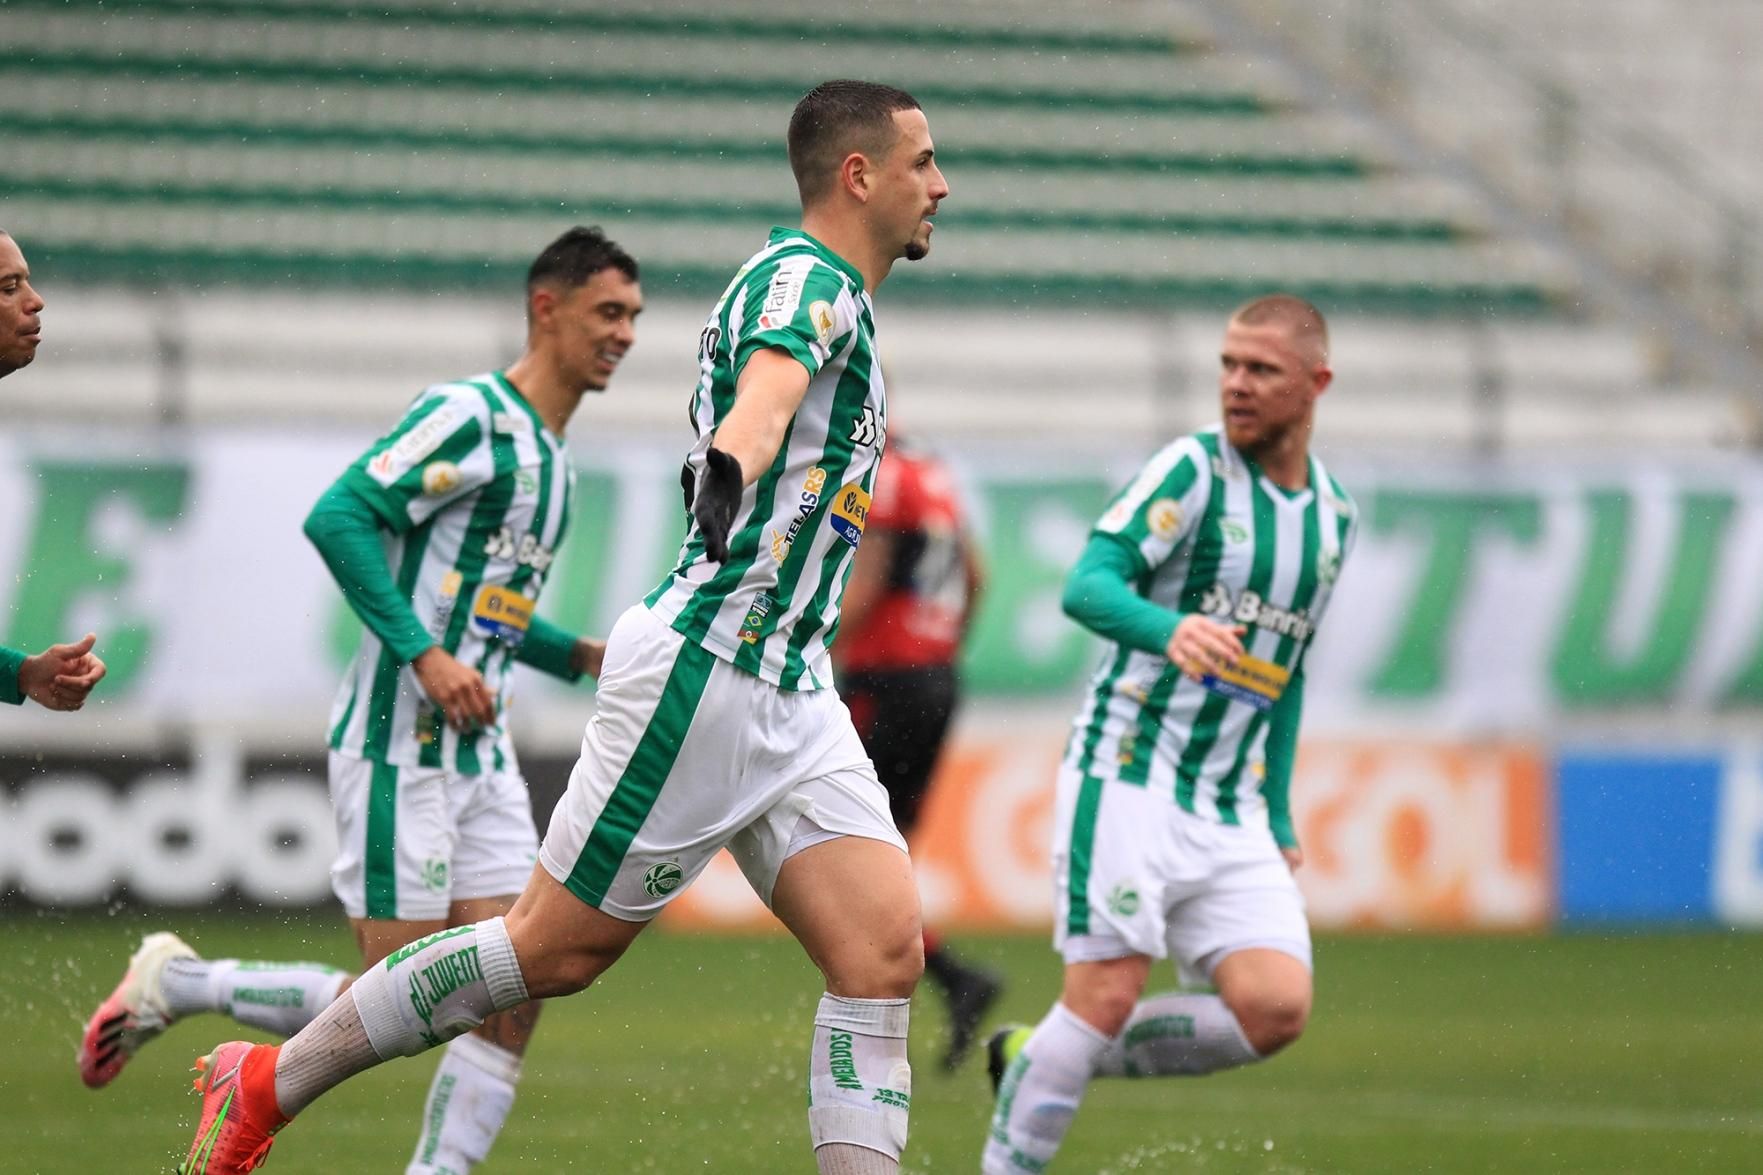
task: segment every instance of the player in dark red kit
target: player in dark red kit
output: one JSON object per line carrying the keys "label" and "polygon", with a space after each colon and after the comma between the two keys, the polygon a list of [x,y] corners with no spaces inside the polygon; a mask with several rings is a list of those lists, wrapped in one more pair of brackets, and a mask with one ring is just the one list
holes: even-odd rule
{"label": "player in dark red kit", "polygon": [[[958,700],[956,660],[982,581],[982,570],[953,477],[935,456],[904,439],[895,427],[879,472],[865,534],[844,598],[842,626],[835,648],[839,688],[889,797],[893,818],[901,833],[911,838]],[[934,931],[925,932],[926,973],[945,998],[951,1017],[950,1043],[942,1064],[955,1069],[971,1048],[984,1015],[998,997],[1002,985],[994,975],[960,962]]]}

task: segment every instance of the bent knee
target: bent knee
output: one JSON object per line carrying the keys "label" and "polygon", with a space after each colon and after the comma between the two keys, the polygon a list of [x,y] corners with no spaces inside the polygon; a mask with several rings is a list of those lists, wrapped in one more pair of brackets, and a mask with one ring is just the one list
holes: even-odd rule
{"label": "bent knee", "polygon": [[925,968],[922,935],[915,918],[910,927],[904,927],[841,952],[829,961],[825,971],[826,989],[836,995],[858,999],[907,999],[914,993]]}
{"label": "bent knee", "polygon": [[1310,1004],[1308,996],[1295,993],[1285,997],[1271,995],[1254,998],[1232,1007],[1245,1037],[1256,1052],[1265,1057],[1286,1048],[1299,1038],[1307,1026]]}

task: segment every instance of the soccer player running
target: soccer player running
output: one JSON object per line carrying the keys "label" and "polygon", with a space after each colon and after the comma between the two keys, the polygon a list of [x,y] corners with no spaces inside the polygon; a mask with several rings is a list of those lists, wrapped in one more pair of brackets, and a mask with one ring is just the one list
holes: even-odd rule
{"label": "soccer player running", "polygon": [[[879,473],[866,531],[842,603],[841,636],[835,651],[840,691],[888,795],[895,825],[911,840],[958,700],[956,660],[983,582],[983,568],[953,476],[932,451],[907,443],[896,427]],[[968,1054],[985,1014],[999,996],[1002,984],[994,975],[960,960],[938,935],[927,929],[924,938],[926,973],[941,992],[950,1014],[950,1037],[942,1068],[954,1070]]]}
{"label": "soccer player running", "polygon": [[654,916],[724,847],[825,975],[826,990],[813,1020],[808,1122],[819,1170],[854,1175],[895,1171],[905,1143],[910,1080],[906,1048],[909,1002],[922,968],[918,902],[904,843],[827,668],[843,583],[862,531],[885,436],[886,402],[874,349],[872,295],[897,260],[927,254],[933,213],[946,192],[920,105],[902,90],[838,80],[818,86],[798,103],[789,125],[789,156],[804,205],[802,229],[779,228],[726,288],[700,338],[700,379],[690,406],[698,436],[681,473],[692,521],[675,570],[640,604],[626,611],[609,634],[594,716],[524,892],[509,913],[441,932],[396,951],[281,1047],[227,1042],[203,1059],[201,1122],[182,1170],[209,1175],[254,1169],[277,1131],[326,1090],[381,1061],[434,1047],[525,1001],[580,991],[616,962]]}
{"label": "soccer player running", "polygon": [[[367,965],[422,937],[509,912],[536,859],[538,837],[506,721],[515,660],[571,682],[599,671],[604,645],[568,634],[535,614],[539,592],[568,525],[574,476],[562,438],[584,394],[604,390],[631,344],[642,301],[636,262],[597,230],[577,227],[547,245],[528,269],[526,349],[508,369],[431,387],[416,398],[399,424],[349,467],[313,507],[304,527],[367,630],[331,711],[329,775],[340,849],[331,876]],[[120,984],[89,1021],[78,1059],[83,1080],[95,1088],[111,1082],[135,1050],[180,1017],[218,1011],[260,1029],[289,1036],[313,1021],[352,981],[344,972],[315,963],[204,960],[172,933],[147,937]],[[434,1075],[409,1172],[462,1174],[484,1159],[510,1110],[539,1005],[520,1000],[453,1040]]]}
{"label": "soccer player running", "polygon": [[[1302,861],[1287,802],[1303,694],[1303,659],[1354,537],[1355,507],[1309,450],[1316,401],[1331,383],[1326,326],[1317,308],[1294,296],[1274,295],[1248,302],[1230,317],[1221,353],[1221,426],[1178,439],[1154,456],[1102,516],[1065,588],[1066,612],[1110,642],[1058,774],[1054,855],[1057,945],[1065,962],[1062,995],[1038,1026],[1004,1030],[989,1042],[997,1102],[981,1165],[988,1175],[1044,1171],[1056,1153],[1092,1077],[1203,1074],[1263,1059],[1296,1040],[1305,1026],[1312,1000],[1310,934],[1292,872]],[[1179,976],[1210,979],[1216,994],[1187,991],[1142,998],[1154,962],[1173,955]]]}
{"label": "soccer player running", "polygon": [[[92,653],[96,635],[88,634],[76,642],[53,645],[35,656],[0,645],[0,704],[21,705],[27,698],[50,710],[69,711],[81,709],[92,689],[108,672],[102,660]],[[29,267],[18,244],[5,229],[0,229],[0,379],[32,363],[41,340],[41,313],[46,304],[31,284]]]}

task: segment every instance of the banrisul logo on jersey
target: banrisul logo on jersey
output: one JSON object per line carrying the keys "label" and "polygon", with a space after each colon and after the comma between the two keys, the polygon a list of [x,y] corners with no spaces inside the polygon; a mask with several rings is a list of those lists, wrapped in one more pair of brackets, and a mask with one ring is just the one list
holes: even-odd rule
{"label": "banrisul logo on jersey", "polygon": [[798,497],[796,513],[782,533],[774,529],[770,547],[773,558],[780,563],[784,562],[801,530],[818,506],[827,476],[826,471],[817,465],[809,469]]}
{"label": "banrisul logo on jersey", "polygon": [[857,546],[862,537],[872,496],[857,483],[850,483],[840,488],[830,511],[829,523],[844,541],[853,547]]}
{"label": "banrisul logo on jersey", "polygon": [[1201,600],[1200,612],[1220,620],[1228,620],[1238,624],[1251,625],[1303,642],[1312,636],[1313,626],[1306,609],[1288,610],[1268,604],[1258,592],[1246,590],[1235,598],[1225,585],[1214,583]]}

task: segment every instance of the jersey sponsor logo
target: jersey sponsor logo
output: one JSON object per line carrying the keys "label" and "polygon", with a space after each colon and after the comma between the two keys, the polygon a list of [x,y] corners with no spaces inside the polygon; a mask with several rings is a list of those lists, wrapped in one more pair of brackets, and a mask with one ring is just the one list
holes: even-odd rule
{"label": "jersey sponsor logo", "polygon": [[1289,680],[1290,671],[1280,665],[1254,657],[1245,655],[1234,665],[1225,667],[1202,677],[1201,684],[1210,691],[1244,703],[1259,711],[1268,711],[1277,702]]}
{"label": "jersey sponsor logo", "polygon": [[492,558],[513,562],[520,565],[529,566],[542,575],[554,561],[554,552],[542,544],[530,531],[516,540],[512,527],[503,526],[486,541],[484,553]]}
{"label": "jersey sponsor logo", "polygon": [[479,588],[472,605],[472,622],[475,630],[487,637],[513,645],[518,644],[523,640],[533,615],[534,602],[517,592],[504,586],[487,584]]}
{"label": "jersey sponsor logo", "polygon": [[762,592],[756,595],[749,611],[744,618],[738,636],[743,643],[755,646],[762,637],[761,628],[773,605],[772,597]]}
{"label": "jersey sponsor logo", "polygon": [[1306,609],[1288,610],[1270,604],[1258,593],[1246,590],[1234,599],[1229,589],[1222,584],[1214,583],[1201,599],[1200,612],[1218,619],[1245,625],[1252,625],[1302,642],[1308,640],[1313,632],[1314,625]]}
{"label": "jersey sponsor logo", "polygon": [[1151,534],[1158,539],[1166,542],[1172,539],[1179,533],[1183,520],[1183,513],[1178,502],[1171,498],[1161,498],[1151,503],[1147,511],[1147,525]]}
{"label": "jersey sponsor logo", "polygon": [[425,495],[438,497],[450,493],[459,486],[462,480],[462,473],[457,463],[441,460],[431,462],[424,467],[421,479],[422,489]]}
{"label": "jersey sponsor logo", "polygon": [[492,427],[494,432],[512,435],[522,435],[532,433],[532,420],[524,415],[505,412],[495,412],[492,417]]}
{"label": "jersey sponsor logo", "polygon": [[829,346],[836,323],[831,304],[823,300],[817,300],[809,306],[809,319],[815,331],[816,336],[822,347]]}
{"label": "jersey sponsor logo", "polygon": [[760,330],[775,330],[788,326],[799,305],[809,268],[792,266],[778,269],[772,277],[759,320]]}
{"label": "jersey sponsor logo", "polygon": [[434,616],[430,626],[430,635],[438,640],[446,630],[457,601],[464,579],[463,574],[456,569],[448,572],[442,579],[437,589],[437,598]]}
{"label": "jersey sponsor logo", "polygon": [[829,525],[849,546],[856,547],[861,540],[871,503],[871,495],[857,483],[849,483],[839,490],[829,514]]}
{"label": "jersey sponsor logo", "polygon": [[373,479],[388,488],[436,450],[469,416],[465,409],[450,402],[446,402],[415,425],[394,443],[367,463],[367,471]]}
{"label": "jersey sponsor logo", "polygon": [[816,466],[809,469],[798,497],[797,512],[783,532],[773,529],[770,546],[771,554],[779,564],[786,560],[796,539],[818,505],[827,477],[826,470]]}
{"label": "jersey sponsor logo", "polygon": [[877,418],[873,408],[865,406],[861,416],[854,424],[850,439],[856,446],[874,446],[877,442],[880,434]]}

